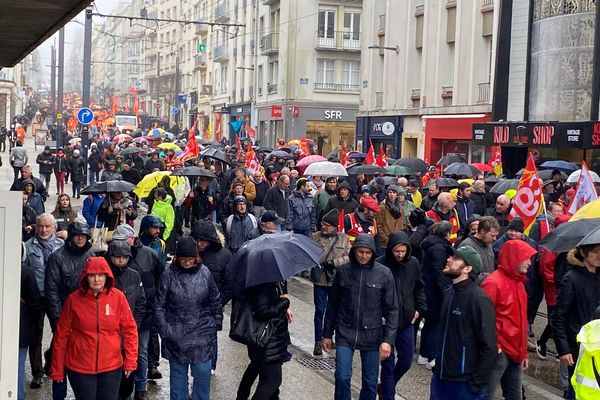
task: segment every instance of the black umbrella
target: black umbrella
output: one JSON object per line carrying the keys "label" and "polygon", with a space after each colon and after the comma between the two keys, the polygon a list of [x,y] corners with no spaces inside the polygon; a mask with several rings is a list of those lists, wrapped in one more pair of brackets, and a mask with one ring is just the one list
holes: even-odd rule
{"label": "black umbrella", "polygon": [[255,286],[260,284],[285,280],[296,274],[319,264],[319,259],[323,250],[309,238],[303,235],[287,233],[278,233],[274,234],[266,234],[247,242],[239,249],[230,265],[235,266],[235,275],[243,288]]}
{"label": "black umbrella", "polygon": [[355,164],[346,168],[349,175],[374,175],[382,173],[383,174],[387,172],[383,167],[376,165]]}
{"label": "black umbrella", "polygon": [[228,155],[220,149],[211,147],[202,152],[199,156],[204,157],[212,158],[227,164],[231,165],[231,161]]}
{"label": "black umbrella", "polygon": [[539,170],[538,173],[538,177],[544,181],[548,180],[553,179],[552,172],[554,171],[558,171],[560,174],[560,179],[562,179],[566,181],[568,179],[568,175],[564,172],[559,170],[553,170],[548,169],[546,170]]}
{"label": "black umbrella", "polygon": [[174,176],[189,176],[200,177],[202,176],[210,178],[216,178],[216,175],[214,173],[207,169],[195,166],[186,167],[175,169],[171,175]]}
{"label": "black umbrella", "polygon": [[503,179],[505,180],[501,180],[493,186],[490,190],[491,193],[499,194],[503,194],[508,190],[513,189],[517,189],[519,183],[519,179]]}
{"label": "black umbrella", "polygon": [[558,253],[570,251],[573,248],[588,234],[600,226],[600,218],[593,218],[589,219],[583,219],[571,222],[567,222],[560,225],[555,229],[548,233],[538,244],[550,251]]}
{"label": "black umbrella", "polygon": [[262,146],[260,147],[259,147],[254,151],[259,152],[269,153],[273,152],[274,149],[271,147],[266,146]]}
{"label": "black umbrella", "polygon": [[429,167],[425,161],[415,157],[407,157],[399,159],[394,165],[398,165],[407,167],[416,172],[423,172],[428,171]]}
{"label": "black umbrella", "polygon": [[437,163],[437,165],[449,165],[455,163],[463,163],[467,161],[463,159],[463,158],[457,155],[451,154],[442,157]]}
{"label": "black umbrella", "polygon": [[269,156],[273,157],[278,158],[290,159],[293,158],[293,155],[287,152],[280,149],[280,150],[273,151]]}
{"label": "black umbrella", "polygon": [[599,227],[597,227],[590,232],[582,239],[576,244],[579,246],[600,244],[600,231]]}
{"label": "black umbrella", "polygon": [[472,165],[461,162],[457,162],[451,164],[444,169],[444,175],[452,175],[472,177],[482,173],[477,168]]}
{"label": "black umbrella", "polygon": [[489,184],[493,185],[497,183],[502,179],[496,176],[490,176],[483,179],[483,180],[485,184]]}
{"label": "black umbrella", "polygon": [[435,179],[430,179],[423,188],[429,188],[434,182],[438,188],[457,188],[459,184],[455,179],[451,178],[444,177],[433,180]]}
{"label": "black umbrella", "polygon": [[128,146],[128,147],[121,151],[120,152],[119,154],[123,156],[125,156],[137,153],[141,153],[143,150],[143,149],[133,146]]}
{"label": "black umbrella", "polygon": [[136,189],[138,187],[133,184],[126,181],[118,180],[113,180],[115,181],[96,182],[83,189],[80,194],[106,193],[125,192],[130,192]]}

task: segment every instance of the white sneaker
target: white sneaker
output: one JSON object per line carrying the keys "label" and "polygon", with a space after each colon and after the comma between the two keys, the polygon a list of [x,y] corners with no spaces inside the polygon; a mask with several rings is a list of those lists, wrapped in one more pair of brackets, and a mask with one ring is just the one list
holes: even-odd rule
{"label": "white sneaker", "polygon": [[431,360],[433,361],[427,362],[427,364],[425,366],[427,370],[432,370],[433,367],[435,367],[435,360]]}
{"label": "white sneaker", "polygon": [[214,375],[215,374],[215,370],[213,369],[211,369],[211,375]]}
{"label": "white sneaker", "polygon": [[419,355],[417,360],[417,364],[420,365],[426,365],[428,363],[428,359]]}

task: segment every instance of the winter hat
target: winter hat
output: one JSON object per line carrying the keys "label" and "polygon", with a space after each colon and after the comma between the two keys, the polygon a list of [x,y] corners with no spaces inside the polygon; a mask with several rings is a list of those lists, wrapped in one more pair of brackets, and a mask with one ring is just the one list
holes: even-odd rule
{"label": "winter hat", "polygon": [[134,229],[129,225],[125,224],[120,224],[122,225],[117,226],[113,233],[112,239],[115,240],[125,240],[132,236],[136,236],[135,233]]}
{"label": "winter hat", "polygon": [[385,186],[385,182],[384,178],[380,177],[378,177],[375,179],[375,183],[376,183],[380,186]]}
{"label": "winter hat", "polygon": [[393,191],[397,194],[399,194],[399,187],[396,185],[390,185],[387,189],[388,193],[389,191]]}
{"label": "winter hat", "polygon": [[90,149],[97,148],[97,144],[95,143],[91,143],[90,145]]}
{"label": "winter hat", "polygon": [[79,156],[80,154],[79,150],[77,149],[76,148],[73,152],[73,156]]}
{"label": "winter hat", "polygon": [[47,145],[44,147],[44,151],[48,150],[49,152],[51,149],[51,147]]}
{"label": "winter hat", "polygon": [[507,230],[512,230],[517,231],[523,233],[524,231],[524,225],[523,221],[519,218],[514,218],[509,224],[507,228]]}
{"label": "winter hat", "polygon": [[239,186],[240,187],[244,188],[244,186],[241,182],[237,181],[233,183],[232,186],[232,190],[235,187]]}
{"label": "winter hat", "polygon": [[131,256],[131,248],[123,241],[118,240],[116,241],[113,240],[109,245],[108,247],[107,254],[109,256]]}
{"label": "winter hat", "polygon": [[266,210],[262,215],[260,218],[260,222],[265,223],[269,222],[273,222],[279,225],[283,224],[286,220],[282,218],[278,216],[278,215],[275,211],[271,210]]}
{"label": "winter hat", "polygon": [[87,224],[88,223],[78,221],[76,220],[68,225],[68,237],[70,237],[78,235],[85,235],[89,238],[91,238],[91,231]]}
{"label": "winter hat", "polygon": [[333,209],[323,216],[322,221],[328,224],[333,226],[337,226],[339,221],[339,212],[337,209]]}
{"label": "winter hat", "polygon": [[370,186],[368,185],[363,185],[361,188],[361,193],[360,191],[361,195],[363,193],[369,193],[370,195],[371,191]]}
{"label": "winter hat", "polygon": [[[397,191],[398,195],[402,195],[406,196],[407,193],[405,188],[400,186],[401,187],[396,187],[398,188]],[[388,189],[389,191],[389,188]]]}
{"label": "winter hat", "polygon": [[462,259],[467,265],[471,266],[474,274],[478,276],[481,271],[482,265],[482,261],[481,257],[477,251],[470,246],[466,245],[458,248],[451,248],[455,256]]}
{"label": "winter hat", "polygon": [[379,205],[376,200],[368,197],[364,199],[363,199],[360,205],[364,208],[362,209],[367,209],[375,212],[379,212],[380,210]]}
{"label": "winter hat", "polygon": [[180,239],[176,244],[175,255],[178,257],[198,257],[199,254],[196,242],[191,236],[185,236],[180,238]]}
{"label": "winter hat", "polygon": [[573,196],[577,193],[576,192],[573,188],[571,188],[569,189],[565,192],[566,197],[567,196]]}
{"label": "winter hat", "polygon": [[306,178],[299,178],[296,183],[296,189],[298,190],[303,186],[306,184],[307,180]]}

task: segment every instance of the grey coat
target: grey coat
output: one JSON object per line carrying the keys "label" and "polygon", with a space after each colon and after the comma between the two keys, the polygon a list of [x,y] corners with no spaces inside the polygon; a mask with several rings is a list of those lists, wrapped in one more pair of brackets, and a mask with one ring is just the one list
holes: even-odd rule
{"label": "grey coat", "polygon": [[316,223],[316,211],[312,195],[308,194],[304,194],[298,190],[294,190],[288,200],[288,214],[286,218],[285,227],[288,230],[296,229],[310,231],[314,230]]}
{"label": "grey coat", "polygon": [[21,168],[27,164],[28,160],[27,152],[25,148],[23,147],[15,147],[11,150],[10,155],[10,161],[13,167]]}

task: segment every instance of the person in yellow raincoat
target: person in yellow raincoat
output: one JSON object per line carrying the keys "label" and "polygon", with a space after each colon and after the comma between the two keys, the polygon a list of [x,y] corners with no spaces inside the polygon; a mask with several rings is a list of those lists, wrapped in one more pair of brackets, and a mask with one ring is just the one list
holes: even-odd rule
{"label": "person in yellow raincoat", "polygon": [[[600,399],[600,319],[594,319],[582,327],[577,336],[577,341],[581,344],[579,354],[574,373],[571,379],[571,383],[576,393],[576,399],[581,400],[595,400]],[[600,307],[595,313],[596,318],[600,318]]]}

